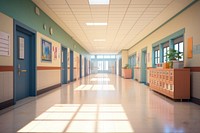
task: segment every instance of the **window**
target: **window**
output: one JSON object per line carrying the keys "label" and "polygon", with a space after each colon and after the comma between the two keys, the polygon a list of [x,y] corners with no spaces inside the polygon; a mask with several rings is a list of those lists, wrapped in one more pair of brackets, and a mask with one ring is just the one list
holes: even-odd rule
{"label": "window", "polygon": [[106,59],[109,59],[110,57],[110,55],[104,55],[105,60]]}
{"label": "window", "polygon": [[113,59],[115,59],[115,55],[113,55],[109,56]]}
{"label": "window", "polygon": [[173,43],[174,41],[174,49],[177,50],[177,51],[183,53],[181,55],[181,59],[179,59],[179,61],[183,61],[183,57],[184,49],[183,37],[179,37],[179,38],[174,39]]}
{"label": "window", "polygon": [[97,55],[97,59],[103,59],[103,55]]}
{"label": "window", "polygon": [[167,42],[163,44],[163,62],[167,62],[168,61],[167,56],[166,56],[169,50],[169,42]]}
{"label": "window", "polygon": [[158,46],[154,48],[154,63],[156,64],[160,63],[160,53],[159,46]]}
{"label": "window", "polygon": [[95,59],[95,55],[91,55],[90,57],[91,59]]}

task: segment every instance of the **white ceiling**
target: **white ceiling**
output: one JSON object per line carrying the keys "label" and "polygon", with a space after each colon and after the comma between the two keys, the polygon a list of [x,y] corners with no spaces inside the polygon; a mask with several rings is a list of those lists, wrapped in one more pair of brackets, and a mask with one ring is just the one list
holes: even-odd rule
{"label": "white ceiling", "polygon": [[[89,5],[88,0],[33,0],[34,4],[35,3],[48,15],[69,34],[83,47],[92,54],[101,53],[117,53],[123,49],[128,49],[142,39],[176,14],[192,2],[192,0],[110,0],[110,5]],[[89,22],[107,22],[108,26],[87,26],[86,23]],[[99,42],[93,41],[96,39],[105,39],[105,41]]]}

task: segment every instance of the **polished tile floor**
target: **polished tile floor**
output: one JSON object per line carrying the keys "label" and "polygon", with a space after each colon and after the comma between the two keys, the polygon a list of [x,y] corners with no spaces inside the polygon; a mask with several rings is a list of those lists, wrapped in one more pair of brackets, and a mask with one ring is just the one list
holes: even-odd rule
{"label": "polished tile floor", "polygon": [[79,133],[83,132],[88,133],[90,132],[107,133],[119,132],[124,133],[128,132],[135,133],[200,133],[200,106],[189,102],[175,102],[159,94],[152,91],[146,86],[130,79],[123,79],[118,76],[110,74],[94,74],[96,75],[91,75],[69,84],[65,85],[42,95],[35,97],[29,98],[19,101],[16,105],[5,110],[0,111],[0,132],[4,133],[25,132],[57,132],[59,133],[64,132]]}

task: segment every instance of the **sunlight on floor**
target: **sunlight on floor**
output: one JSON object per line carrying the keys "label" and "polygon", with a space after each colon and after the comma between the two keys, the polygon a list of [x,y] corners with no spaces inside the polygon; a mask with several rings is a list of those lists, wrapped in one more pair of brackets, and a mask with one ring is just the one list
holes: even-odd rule
{"label": "sunlight on floor", "polygon": [[110,91],[114,91],[115,89],[114,85],[81,85],[74,89],[75,91],[90,90],[95,91],[99,90],[103,91],[101,90]]}
{"label": "sunlight on floor", "polygon": [[75,133],[84,132],[129,132],[133,133],[134,131],[121,104],[82,104],[84,105],[76,104],[55,104],[55,105],[51,107],[21,129],[17,132],[73,132]]}
{"label": "sunlight on floor", "polygon": [[110,78],[93,78],[89,81],[110,81]]}

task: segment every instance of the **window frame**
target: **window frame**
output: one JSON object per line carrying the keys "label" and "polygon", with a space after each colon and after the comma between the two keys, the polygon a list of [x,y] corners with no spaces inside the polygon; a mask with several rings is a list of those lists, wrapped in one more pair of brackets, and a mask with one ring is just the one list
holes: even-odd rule
{"label": "window frame", "polygon": [[[180,36],[180,37],[173,39],[173,49],[179,51],[177,52],[181,52],[182,53],[181,57],[182,55],[182,58],[177,60],[180,61],[184,61],[184,40],[183,36]],[[182,45],[182,51],[180,51],[180,45]],[[178,49],[175,49],[176,45],[178,45]]]}
{"label": "window frame", "polygon": [[155,47],[154,48],[154,52],[153,50],[154,54],[154,64],[155,66],[160,63],[160,50],[159,45]]}
{"label": "window frame", "polygon": [[[168,62],[168,60],[167,56],[166,56],[170,48],[169,41],[165,42],[162,46],[162,63],[164,63]],[[165,50],[166,50],[166,51],[165,52]]]}

